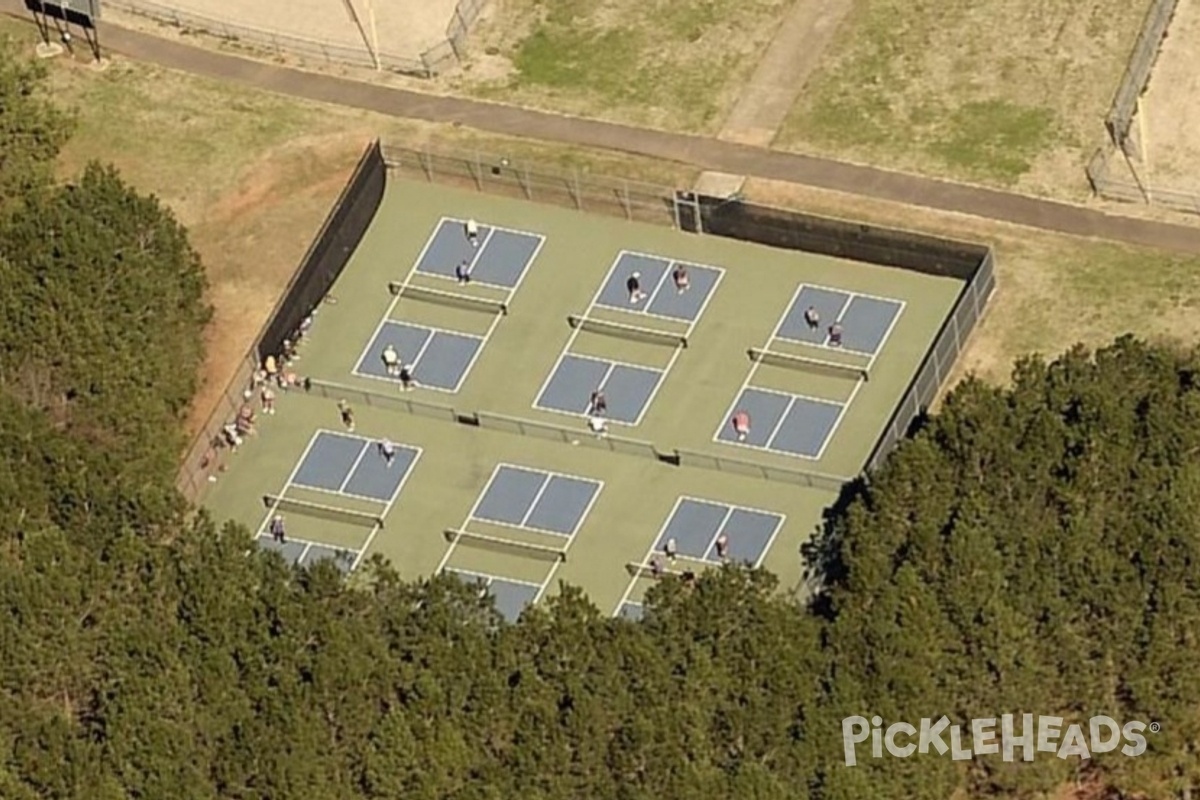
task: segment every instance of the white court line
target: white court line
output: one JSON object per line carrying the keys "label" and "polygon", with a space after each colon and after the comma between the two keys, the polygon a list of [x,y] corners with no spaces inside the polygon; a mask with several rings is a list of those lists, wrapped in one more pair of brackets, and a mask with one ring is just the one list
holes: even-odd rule
{"label": "white court line", "polygon": [[890,322],[874,352],[870,357],[867,368],[869,374],[875,362],[889,340],[900,318],[906,309],[906,303],[903,301],[896,301],[900,304],[895,315]]}
{"label": "white court line", "polygon": [[772,444],[796,403],[796,396],[791,396],[783,411],[767,438],[765,446],[768,449],[775,450]]}
{"label": "white court line", "polygon": [[[709,291],[702,302],[694,318],[688,322],[687,335],[689,339],[695,328],[703,317],[711,300],[718,290],[724,278],[726,271],[722,268],[705,265],[692,265],[704,269],[717,271],[717,277]],[[688,263],[686,262],[672,262],[675,263]]]}
{"label": "white court line", "polygon": [[[499,461],[492,472],[470,510],[463,525],[465,527],[475,515],[479,506],[487,495],[502,468],[507,467],[517,467]],[[435,570],[435,574],[441,573],[457,548],[459,541],[456,536],[450,543],[439,564]],[[531,472],[539,472],[536,470],[524,470]]]}
{"label": "white court line", "polygon": [[848,294],[854,297],[860,297],[867,299],[891,303],[901,303],[902,301],[896,298],[880,296],[840,287],[836,287],[806,283],[802,285],[816,290],[841,294]]}
{"label": "white court line", "polygon": [[[408,480],[415,470],[423,454],[423,448],[410,446],[403,447],[411,452],[414,452],[414,456],[392,495],[385,505],[383,511],[380,516],[386,521],[395,503],[401,495]],[[380,530],[383,529],[379,526],[375,526],[364,542],[351,566],[350,571],[352,572],[358,568],[368,552]]]}
{"label": "white court line", "polygon": [[314,546],[314,543],[308,542],[304,547],[294,563],[297,566],[304,566],[304,561]]}
{"label": "white court line", "polygon": [[644,417],[652,405],[661,387],[665,381],[665,377],[673,370],[682,352],[682,348],[676,347],[666,367],[662,370],[658,371],[657,379],[650,393],[643,404],[632,426],[640,425]]}
{"label": "white court line", "polygon": [[[342,551],[353,551],[353,548],[337,546],[330,543],[314,541],[288,535],[285,536],[285,544],[293,543],[304,545],[311,547],[317,547]],[[263,538],[271,540],[271,536],[269,532],[266,531],[256,534],[255,540]],[[301,553],[306,552],[307,549]]]}
{"label": "white court line", "polygon": [[[754,568],[760,568],[768,555],[786,520],[786,515],[780,514],[773,514],[776,518],[776,526],[764,544],[763,549],[761,553],[754,563]],[[753,511],[752,509],[744,509],[742,510]],[[770,512],[758,512],[761,513],[772,513]]]}
{"label": "white court line", "polygon": [[276,496],[276,500],[268,509],[256,530],[259,534],[265,530],[268,523],[277,512],[279,506],[285,495],[288,488],[294,485],[294,480],[320,435],[324,431],[318,430],[311,435],[310,439],[289,474],[282,488]]}
{"label": "white court line", "polygon": [[665,284],[671,272],[671,261],[665,259],[664,264],[665,264],[663,272],[654,290],[644,300],[644,304],[642,307],[648,315],[650,313],[648,310]]}
{"label": "white court line", "polygon": [[330,495],[331,496],[348,498],[356,500],[372,502],[381,505],[387,502],[379,497],[371,497],[341,490],[337,490],[299,484],[293,484],[293,488],[301,490]]}
{"label": "white court line", "polygon": [[[575,419],[588,418],[587,409],[583,412],[574,412],[542,405],[541,400],[547,387],[560,368],[563,362],[568,356],[576,360],[609,365],[601,384],[608,379],[614,367],[621,366],[635,370],[658,374],[658,382],[655,389],[662,383],[665,371],[651,367],[603,358],[581,355],[564,349],[536,395],[531,407],[536,410],[567,416]],[[606,417],[607,422],[627,427],[633,427],[639,424],[653,397],[653,392],[634,422],[627,422]],[[677,347],[670,364],[679,356]]]}
{"label": "white court line", "polygon": [[337,491],[338,494],[343,494],[346,487],[352,478],[356,470],[362,461],[365,455],[371,446],[369,442],[363,444],[358,455],[355,459]]}
{"label": "white court line", "polygon": [[505,302],[510,302],[514,298],[537,259],[546,241],[546,237],[539,234],[520,234],[527,236],[536,236],[538,239],[538,243],[533,252],[528,259],[516,281],[512,287],[507,287],[508,293],[508,300]]}
{"label": "white court line", "polygon": [[490,588],[491,584],[497,581],[534,588],[538,588],[539,584],[528,581],[510,578],[498,575],[469,570],[454,568],[449,568],[450,571],[460,575],[468,576],[474,578],[484,581],[486,586]]}
{"label": "white court line", "polygon": [[603,390],[617,365],[616,363],[610,361],[604,375],[599,382],[596,391],[603,391]]}
{"label": "white court line", "polygon": [[[490,223],[489,222],[476,220],[481,227],[486,227],[492,230],[530,237],[544,236],[535,232],[516,229]],[[467,220],[455,217],[443,216],[440,221],[446,221],[457,224],[460,228],[465,228]]]}
{"label": "white court line", "polygon": [[403,288],[407,286],[431,247],[446,217],[442,217],[432,231],[418,255],[401,282],[401,290],[393,296],[387,307],[357,360],[353,372],[357,374],[358,366],[362,364],[379,334],[390,318],[403,293]]}
{"label": "white court line", "polygon": [[837,417],[828,432],[814,460],[820,460],[823,456],[828,446],[833,439],[847,413],[864,383],[861,379],[856,384],[850,396],[842,406]]}
{"label": "white court line", "polygon": [[[638,564],[646,565],[657,550],[657,543],[661,539],[678,510],[683,498],[679,497],[675,502],[671,511],[664,520],[652,539],[649,547]],[[627,603],[637,585],[638,581],[643,579],[640,574],[631,576],[626,588],[618,602],[613,616],[618,615],[623,606]]]}
{"label": "white court line", "polygon": [[[564,555],[569,552],[577,536],[582,529],[594,505],[604,488],[604,481],[592,481],[595,489],[563,546]],[[537,594],[532,602],[535,603],[540,602],[564,561],[563,559],[558,559],[552,565]]]}
{"label": "white court line", "polygon": [[458,379],[451,393],[456,393],[460,391],[463,384],[473,369],[479,358],[490,341],[504,316],[503,312],[494,314],[491,323],[482,338],[459,333],[455,333],[452,335],[465,336],[478,339],[479,343],[468,362],[460,374]]}
{"label": "white court line", "polygon": [[[725,515],[710,539],[703,552],[697,559],[705,563],[712,564],[720,564],[721,562],[713,562],[708,559],[707,555],[711,550],[727,525],[735,510],[734,506],[722,503],[720,505],[724,505],[726,510]],[[718,505],[717,503],[711,503],[714,505]]]}
{"label": "white court line", "polygon": [[[845,298],[839,310],[831,324],[837,324],[843,321],[845,313],[849,308],[855,296],[853,292],[842,292]],[[830,344],[831,338],[827,328],[822,344],[828,347],[836,347]]]}
{"label": "white court line", "polygon": [[518,527],[525,528],[528,520],[551,482],[552,476],[548,474],[545,474],[542,483],[531,500],[530,504],[523,516]]}
{"label": "white court line", "polygon": [[473,271],[475,267],[491,239],[496,229],[490,226],[477,246],[473,246],[474,253],[467,266],[466,272],[469,276]]}
{"label": "white court line", "polygon": [[[475,352],[464,370],[460,373],[457,383],[451,388],[428,385],[418,382],[416,388],[451,394],[458,393],[487,342],[487,338],[494,331],[500,315],[497,315],[485,336],[449,330],[434,326],[394,320],[384,320],[385,324],[426,332],[430,334],[424,342],[410,365],[415,373],[419,361],[436,334],[463,339],[469,339],[478,342]],[[399,382],[398,377],[376,375],[364,372],[357,365],[350,374],[360,378],[383,381],[396,386]],[[381,331],[385,325],[381,325],[379,329]],[[360,366],[363,360],[361,357],[359,362]]]}

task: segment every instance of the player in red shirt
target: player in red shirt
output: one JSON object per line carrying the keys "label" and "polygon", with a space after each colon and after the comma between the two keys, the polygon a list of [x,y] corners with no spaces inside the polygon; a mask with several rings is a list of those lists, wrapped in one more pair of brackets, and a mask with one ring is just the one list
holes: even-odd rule
{"label": "player in red shirt", "polygon": [[739,410],[733,416],[731,422],[735,433],[739,442],[745,442],[751,428],[751,419],[749,414],[745,411]]}

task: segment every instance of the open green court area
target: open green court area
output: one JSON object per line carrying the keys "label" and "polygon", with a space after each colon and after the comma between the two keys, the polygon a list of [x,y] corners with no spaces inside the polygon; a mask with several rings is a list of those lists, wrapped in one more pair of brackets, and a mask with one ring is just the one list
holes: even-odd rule
{"label": "open green court area", "polygon": [[[653,579],[735,561],[769,568],[790,588],[804,581],[800,547],[812,535],[845,479],[860,472],[963,287],[960,280],[775,248],[392,177],[366,235],[314,316],[292,369],[310,384],[281,393],[275,413],[261,418],[204,500],[217,514],[244,522],[289,560],[307,565],[329,556],[348,571],[378,552],[410,578],[448,570],[485,583],[507,617],[566,583],[581,586],[601,609],[635,616]],[[285,521],[282,542],[269,535],[269,521],[278,513]]]}

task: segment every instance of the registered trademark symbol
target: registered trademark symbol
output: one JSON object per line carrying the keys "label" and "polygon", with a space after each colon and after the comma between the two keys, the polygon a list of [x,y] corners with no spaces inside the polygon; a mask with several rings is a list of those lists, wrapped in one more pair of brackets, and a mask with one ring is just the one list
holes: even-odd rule
{"label": "registered trademark symbol", "polygon": [[1160,732],[1161,728],[1160,723],[1156,722],[1152,722],[1148,725],[1150,732],[1156,734]]}

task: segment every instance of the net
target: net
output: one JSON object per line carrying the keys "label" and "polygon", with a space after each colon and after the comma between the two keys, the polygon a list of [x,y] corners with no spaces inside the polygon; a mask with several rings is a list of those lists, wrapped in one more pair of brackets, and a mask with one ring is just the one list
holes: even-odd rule
{"label": "net", "polygon": [[844,363],[802,355],[796,355],[758,348],[752,348],[748,351],[752,360],[757,363],[786,368],[806,371],[828,376],[848,378],[865,381],[869,380],[869,370],[864,366]]}
{"label": "net", "polygon": [[437,403],[415,399],[396,393],[379,392],[310,378],[307,385],[310,393],[324,398],[340,400],[345,399],[370,407],[384,408],[421,416],[431,417],[453,422],[460,422],[460,415],[454,408]]}
{"label": "net", "polygon": [[333,522],[339,522],[371,528],[384,528],[383,518],[379,516],[301,500],[272,495],[264,495],[263,502],[271,511],[292,512]]}
{"label": "net", "polygon": [[851,482],[851,478],[831,475],[792,468],[766,465],[728,456],[718,456],[686,450],[676,449],[676,455],[680,466],[695,467],[765,479],[830,492],[840,492],[844,485]]}
{"label": "net", "polygon": [[[630,562],[626,564],[626,569],[630,576],[636,579],[655,579],[659,577],[682,577],[688,570],[679,568],[679,566],[663,562],[657,575],[651,563]],[[697,570],[705,565],[697,563]]]}
{"label": "net", "polygon": [[493,315],[497,314],[508,315],[508,304],[503,301],[441,290],[417,285],[393,282],[389,284],[389,292],[394,296],[424,301]]}
{"label": "net", "polygon": [[652,443],[613,435],[599,437],[587,430],[582,417],[577,427],[563,426],[481,411],[475,413],[475,420],[481,428],[494,430],[612,452],[661,460],[662,456]]}
{"label": "net", "polygon": [[469,544],[490,549],[505,551],[514,551],[548,560],[566,562],[567,556],[565,549],[467,531],[459,529],[449,528],[443,531],[448,541],[455,544]]}
{"label": "net", "polygon": [[688,335],[577,315],[569,315],[568,322],[574,328],[589,332],[653,344],[684,348],[688,347]]}

